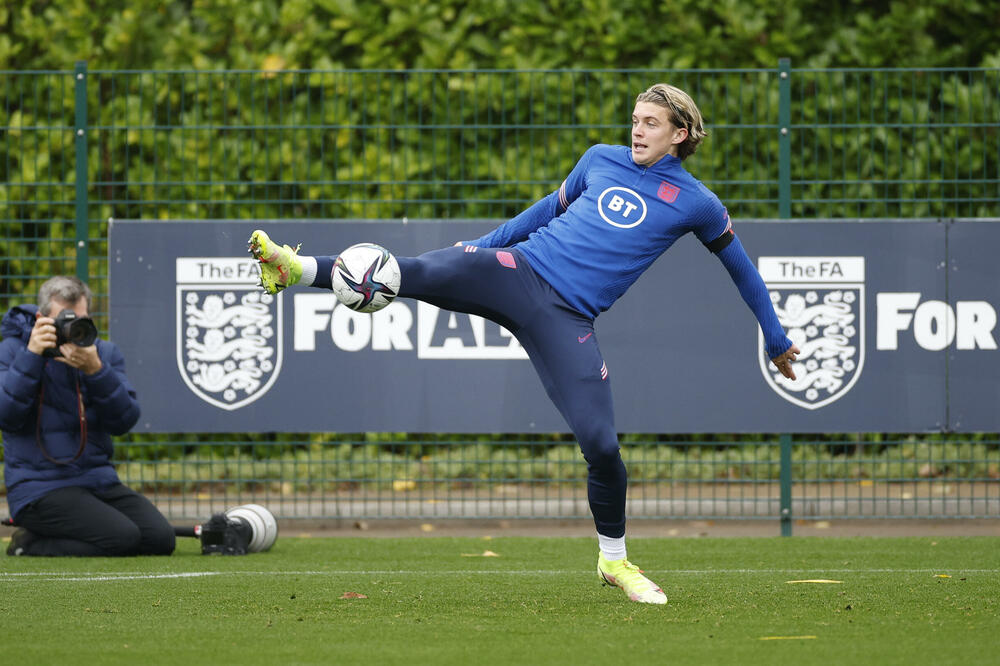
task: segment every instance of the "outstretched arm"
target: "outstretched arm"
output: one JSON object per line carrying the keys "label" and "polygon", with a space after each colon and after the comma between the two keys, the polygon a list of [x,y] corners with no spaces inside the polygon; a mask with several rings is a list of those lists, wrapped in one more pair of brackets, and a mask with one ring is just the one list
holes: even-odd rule
{"label": "outstretched arm", "polygon": [[764,334],[765,345],[768,356],[783,375],[791,380],[796,378],[792,365],[799,350],[786,335],[776,315],[766,286],[756,268],[748,256],[739,239],[730,228],[711,243],[706,244],[710,250],[716,253],[737,286],[741,295],[756,317]]}
{"label": "outstretched arm", "polygon": [[580,196],[586,187],[586,179],[592,154],[596,147],[591,147],[584,154],[558,189],[538,201],[518,215],[491,232],[477,239],[457,243],[457,245],[474,245],[479,247],[492,248],[507,247],[527,239],[529,235],[566,211],[572,202]]}
{"label": "outstretched arm", "polygon": [[486,248],[498,248],[507,247],[528,238],[531,233],[543,226],[566,210],[560,203],[559,193],[565,188],[565,182],[559,190],[553,192],[538,201],[521,213],[480,238],[459,243],[465,245],[473,245]]}

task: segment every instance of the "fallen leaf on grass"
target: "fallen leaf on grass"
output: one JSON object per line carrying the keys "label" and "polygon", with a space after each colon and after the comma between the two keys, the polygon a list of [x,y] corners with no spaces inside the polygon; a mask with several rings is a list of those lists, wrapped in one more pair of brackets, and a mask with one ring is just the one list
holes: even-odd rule
{"label": "fallen leaf on grass", "polygon": [[466,557],[500,557],[498,554],[490,550],[485,550],[482,554],[470,553],[462,553],[461,556]]}
{"label": "fallen leaf on grass", "polygon": [[938,574],[933,577],[938,578],[949,578],[953,577],[951,575],[943,574]]}
{"label": "fallen leaf on grass", "polygon": [[800,584],[804,583],[827,584],[842,584],[842,581],[837,580],[821,579],[808,579],[806,580],[796,580],[786,581],[786,584]]}
{"label": "fallen leaf on grass", "polygon": [[339,599],[368,599],[367,595],[361,593],[353,592],[345,592]]}

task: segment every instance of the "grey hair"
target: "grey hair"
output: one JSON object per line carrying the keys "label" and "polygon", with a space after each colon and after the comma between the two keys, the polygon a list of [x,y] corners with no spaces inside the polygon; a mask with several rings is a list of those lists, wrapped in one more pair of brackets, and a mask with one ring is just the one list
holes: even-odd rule
{"label": "grey hair", "polygon": [[636,102],[649,102],[668,109],[669,121],[676,127],[688,130],[688,136],[678,147],[678,158],[682,161],[696,151],[698,146],[708,133],[704,126],[702,116],[697,106],[689,95],[684,91],[674,86],[663,83],[658,83],[651,86],[636,97]]}
{"label": "grey hair", "polygon": [[38,305],[42,316],[50,316],[49,307],[52,299],[71,306],[75,305],[81,298],[85,298],[89,309],[92,298],[92,293],[89,287],[81,280],[74,276],[54,276],[42,284],[38,293]]}

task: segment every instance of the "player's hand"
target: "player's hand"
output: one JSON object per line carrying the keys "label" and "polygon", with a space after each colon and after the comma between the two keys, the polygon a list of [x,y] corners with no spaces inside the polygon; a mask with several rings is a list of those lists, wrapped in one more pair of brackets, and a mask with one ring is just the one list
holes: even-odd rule
{"label": "player's hand", "polygon": [[72,343],[67,343],[58,347],[63,357],[56,357],[56,361],[64,363],[82,371],[87,375],[91,375],[99,371],[102,367],[102,363],[98,354],[96,344],[85,347],[80,347]]}
{"label": "player's hand", "polygon": [[29,351],[38,355],[42,355],[47,349],[55,349],[57,342],[57,336],[53,318],[38,315],[30,335],[27,347]]}
{"label": "player's hand", "polygon": [[796,377],[793,368],[793,363],[800,352],[799,348],[793,344],[788,350],[781,355],[771,359],[783,376],[794,381]]}
{"label": "player's hand", "polygon": [[463,246],[463,242],[461,241],[457,241],[459,242],[455,242],[453,246]]}

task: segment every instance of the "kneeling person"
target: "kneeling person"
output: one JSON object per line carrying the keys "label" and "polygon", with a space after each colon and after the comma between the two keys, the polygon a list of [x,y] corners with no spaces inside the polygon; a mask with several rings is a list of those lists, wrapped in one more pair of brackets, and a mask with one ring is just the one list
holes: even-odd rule
{"label": "kneeling person", "polygon": [[[127,433],[138,421],[140,410],[136,395],[126,377],[123,355],[114,343],[98,339],[88,316],[91,294],[87,285],[75,277],[57,276],[46,281],[39,290],[38,305],[14,306],[0,321],[0,428],[3,438],[8,506],[17,528],[7,550],[8,555],[59,556],[111,556],[172,553],[175,547],[174,529],[149,500],[121,483],[111,462],[113,451],[112,436]],[[56,322],[71,324],[71,342],[57,332]]]}

